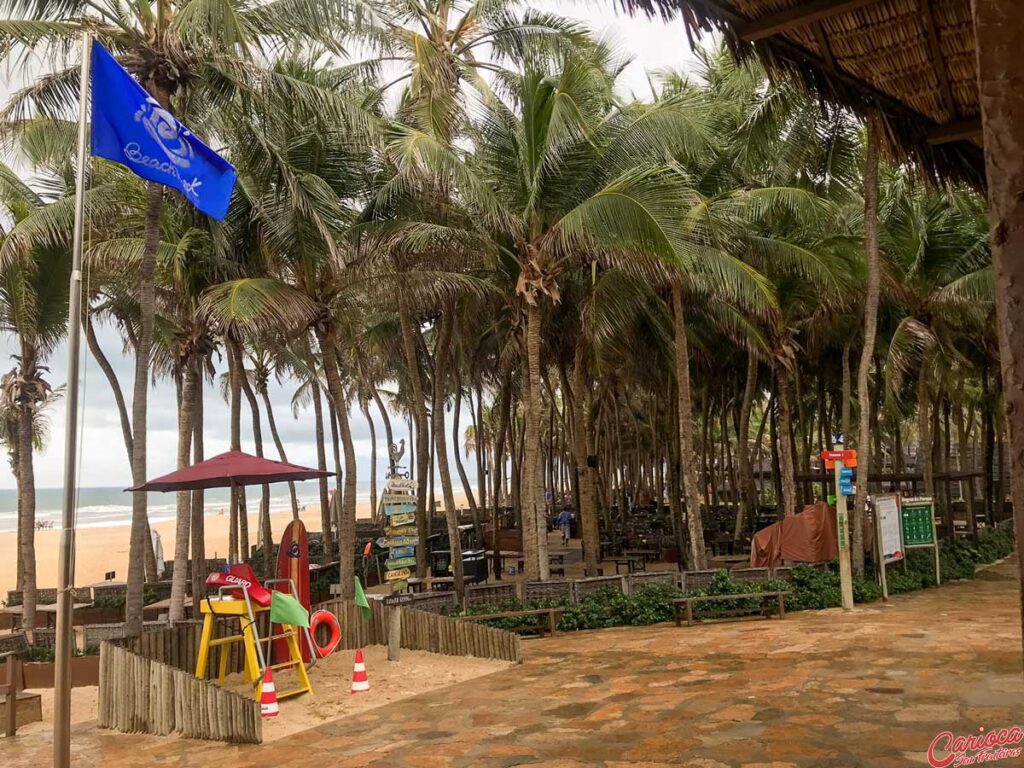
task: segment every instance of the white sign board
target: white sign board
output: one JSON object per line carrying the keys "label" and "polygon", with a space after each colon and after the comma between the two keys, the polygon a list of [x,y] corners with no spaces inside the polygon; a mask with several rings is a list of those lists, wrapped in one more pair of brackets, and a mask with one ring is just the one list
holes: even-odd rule
{"label": "white sign board", "polygon": [[901,531],[899,499],[897,495],[874,496],[875,513],[878,519],[879,545],[885,562],[890,562],[902,560],[904,556],[903,552],[904,548]]}

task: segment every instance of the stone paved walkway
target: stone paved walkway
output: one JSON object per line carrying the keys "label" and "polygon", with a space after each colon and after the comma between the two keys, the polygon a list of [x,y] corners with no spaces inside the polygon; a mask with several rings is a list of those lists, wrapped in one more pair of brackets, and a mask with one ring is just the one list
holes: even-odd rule
{"label": "stone paved walkway", "polygon": [[[442,689],[262,746],[250,747],[110,734],[80,725],[74,736],[75,766],[329,766],[409,768],[530,765],[567,768],[684,765],[692,768],[816,766],[924,766],[924,751],[937,732],[974,733],[979,729],[1024,723],[1018,596],[1011,564],[985,570],[975,582],[955,584],[844,613],[839,610],[790,614],[786,620],[728,622],[691,628],[663,626],[570,634],[526,644],[526,664],[472,681],[465,687]],[[14,744],[0,743],[2,765],[49,765],[49,744],[37,738]]]}

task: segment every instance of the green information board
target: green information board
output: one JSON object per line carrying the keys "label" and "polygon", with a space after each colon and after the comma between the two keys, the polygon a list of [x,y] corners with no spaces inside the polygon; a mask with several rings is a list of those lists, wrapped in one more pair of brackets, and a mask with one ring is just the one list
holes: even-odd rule
{"label": "green information board", "polygon": [[903,536],[904,547],[923,546],[930,546],[934,544],[933,503],[932,499],[904,499],[901,506],[901,516]]}

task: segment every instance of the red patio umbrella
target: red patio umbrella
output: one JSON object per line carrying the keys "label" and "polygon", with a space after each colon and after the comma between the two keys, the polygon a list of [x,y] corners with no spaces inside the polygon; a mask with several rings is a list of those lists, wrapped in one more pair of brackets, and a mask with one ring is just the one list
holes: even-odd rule
{"label": "red patio umbrella", "polygon": [[258,457],[239,451],[229,451],[194,465],[148,481],[140,485],[125,490],[132,491],[153,491],[162,492],[253,485],[322,478],[334,473]]}

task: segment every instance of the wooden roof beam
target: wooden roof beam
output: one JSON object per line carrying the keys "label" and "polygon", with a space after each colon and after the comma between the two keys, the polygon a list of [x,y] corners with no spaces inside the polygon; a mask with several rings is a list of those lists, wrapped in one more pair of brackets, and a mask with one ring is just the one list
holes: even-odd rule
{"label": "wooden roof beam", "polygon": [[757,19],[741,25],[738,31],[741,39],[750,42],[777,35],[794,28],[818,22],[834,16],[846,13],[874,4],[880,0],[812,0],[812,2],[801,3],[792,8]]}
{"label": "wooden roof beam", "polygon": [[920,0],[920,8],[925,27],[927,40],[934,70],[938,80],[940,97],[945,115],[943,116],[945,120],[952,120],[957,117],[956,103],[954,99],[947,71],[946,62],[942,52],[937,25],[934,18],[931,0]]}
{"label": "wooden roof beam", "polygon": [[980,117],[975,117],[937,125],[928,132],[928,143],[934,145],[939,145],[964,140],[980,139],[982,132],[982,124]]}

